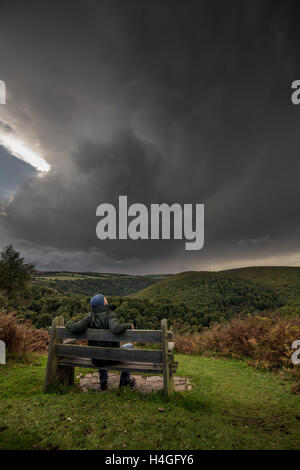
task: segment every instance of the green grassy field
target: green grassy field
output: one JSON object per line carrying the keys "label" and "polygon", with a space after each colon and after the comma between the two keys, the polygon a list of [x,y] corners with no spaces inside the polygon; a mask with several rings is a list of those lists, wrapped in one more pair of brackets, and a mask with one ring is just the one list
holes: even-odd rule
{"label": "green grassy field", "polygon": [[68,280],[73,281],[94,279],[99,280],[103,279],[107,280],[116,280],[128,278],[131,279],[140,278],[140,277],[152,279],[156,281],[164,279],[170,275],[155,274],[151,275],[147,275],[141,276],[117,274],[105,273],[89,273],[91,274],[83,273],[77,273],[59,272],[61,273],[45,274],[41,274],[34,276],[34,280],[46,282],[51,281],[63,281]]}
{"label": "green grassy field", "polygon": [[58,294],[78,294],[84,296],[92,296],[99,292],[109,296],[126,296],[168,277],[168,275],[162,275],[158,274],[150,275],[131,275],[107,273],[63,272],[44,272],[38,271],[33,279],[33,284],[35,288],[42,287],[47,287],[52,289]]}
{"label": "green grassy field", "polygon": [[179,361],[178,375],[191,377],[194,387],[191,391],[177,392],[171,401],[166,402],[160,392],[145,396],[136,391],[129,390],[81,393],[76,385],[57,394],[42,394],[46,356],[38,356],[33,364],[17,363],[10,359],[7,365],[0,367],[0,449],[192,449],[300,449],[300,399],[290,392],[291,384],[276,375],[249,367],[245,362],[211,358],[177,355],[175,359]]}

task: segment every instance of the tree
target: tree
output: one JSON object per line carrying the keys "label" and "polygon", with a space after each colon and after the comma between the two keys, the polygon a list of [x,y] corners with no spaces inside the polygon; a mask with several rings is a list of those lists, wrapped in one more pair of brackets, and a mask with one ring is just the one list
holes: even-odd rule
{"label": "tree", "polygon": [[2,250],[0,254],[0,290],[3,294],[5,305],[5,310],[7,310],[9,302],[19,293],[24,291],[31,280],[34,272],[34,264],[25,263],[24,258],[20,256],[20,253],[16,251],[12,245],[9,245]]}

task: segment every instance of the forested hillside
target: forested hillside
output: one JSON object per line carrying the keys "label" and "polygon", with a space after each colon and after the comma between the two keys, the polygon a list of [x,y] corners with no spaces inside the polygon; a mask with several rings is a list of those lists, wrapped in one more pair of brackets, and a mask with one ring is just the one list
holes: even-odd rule
{"label": "forested hillside", "polygon": [[233,317],[256,313],[261,315],[279,312],[284,315],[300,316],[300,268],[280,267],[254,267],[217,272],[186,272],[170,276],[161,275],[145,276],[135,276],[100,273],[38,273],[31,287],[21,296],[16,297],[11,304],[11,308],[21,317],[31,320],[36,327],[48,327],[53,316],[62,315],[66,319],[73,318],[78,319],[90,310],[89,301],[91,296],[98,292],[103,292],[108,296],[109,300],[117,305],[117,313],[121,320],[134,322],[136,328],[158,328],[161,318],[168,318],[169,323],[185,329],[199,331],[215,322],[226,321]]}
{"label": "forested hillside", "polygon": [[248,280],[262,283],[263,285],[271,287],[279,297],[284,306],[281,310],[284,313],[295,313],[300,315],[300,267],[273,267],[250,267],[223,271],[224,276],[237,277]]}
{"label": "forested hillside", "polygon": [[130,296],[129,304],[134,305],[136,300],[141,308],[145,303],[144,316],[149,318],[151,307],[154,312],[154,318],[159,311],[167,314],[171,321],[196,326],[209,326],[212,322],[227,320],[237,315],[242,316],[249,313],[274,312],[294,316],[300,316],[300,267],[255,267],[215,272],[184,272],[154,284]]}
{"label": "forested hillside", "polygon": [[274,311],[283,306],[283,299],[273,287],[258,281],[249,280],[236,276],[230,276],[221,272],[184,272],[154,284],[131,296],[127,301],[129,305],[143,311],[142,316],[149,318],[162,318],[165,314],[173,323],[191,325],[194,329],[209,326],[212,322],[228,320],[234,316],[257,312]]}
{"label": "forested hillside", "polygon": [[[126,296],[135,292],[166,277],[166,275],[133,276],[117,274],[101,273],[81,273],[59,272],[37,272],[33,280],[32,285],[28,287],[20,293],[15,293],[12,297],[10,301],[9,309],[15,311],[19,317],[23,318],[31,321],[33,325],[39,328],[45,328],[50,326],[53,317],[60,315],[66,319],[77,318],[88,313],[90,309],[89,301],[92,296],[98,293],[104,293],[110,300],[115,296]],[[0,297],[0,306],[4,306],[4,299]]]}

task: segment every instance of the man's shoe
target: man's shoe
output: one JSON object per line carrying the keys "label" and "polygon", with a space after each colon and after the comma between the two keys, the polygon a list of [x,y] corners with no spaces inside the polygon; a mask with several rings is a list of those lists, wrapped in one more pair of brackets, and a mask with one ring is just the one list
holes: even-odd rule
{"label": "man's shoe", "polygon": [[100,387],[101,391],[105,391],[107,388],[107,382],[100,382]]}
{"label": "man's shoe", "polygon": [[135,378],[130,378],[128,385],[132,388],[134,387],[135,383]]}
{"label": "man's shoe", "polygon": [[133,388],[135,384],[135,378],[130,378],[128,382],[127,380],[126,382],[122,380],[120,380],[120,387],[127,386],[131,386],[129,387]]}

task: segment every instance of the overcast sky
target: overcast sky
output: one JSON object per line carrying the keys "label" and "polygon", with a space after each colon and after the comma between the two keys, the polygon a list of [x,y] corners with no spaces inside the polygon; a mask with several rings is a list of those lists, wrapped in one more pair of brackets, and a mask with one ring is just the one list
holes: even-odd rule
{"label": "overcast sky", "polygon": [[[300,207],[299,188],[300,160],[299,145],[300,107],[291,103],[291,82],[300,78],[299,17],[298,1],[238,0],[157,1],[153,0],[42,1],[0,0],[0,79],[5,81],[7,89],[6,104],[0,107],[0,247],[11,243],[41,269],[96,271],[128,273],[170,273],[188,270],[217,269],[254,265],[300,265]],[[96,236],[96,207],[103,202],[116,204],[119,195],[128,195],[129,203],[205,203],[205,244],[201,251],[184,251],[184,241],[153,240],[145,241],[120,240],[100,241]]]}

